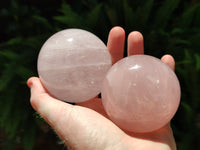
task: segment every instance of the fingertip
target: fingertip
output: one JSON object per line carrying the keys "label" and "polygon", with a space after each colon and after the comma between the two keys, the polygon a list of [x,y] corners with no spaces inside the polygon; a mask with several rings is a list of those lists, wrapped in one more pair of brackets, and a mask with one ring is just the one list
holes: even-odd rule
{"label": "fingertip", "polygon": [[143,42],[143,36],[141,32],[137,31],[131,31],[133,32],[129,33],[128,38],[128,40],[131,40],[137,42],[142,40]]}
{"label": "fingertip", "polygon": [[30,89],[31,88],[34,82],[40,79],[37,77],[30,77],[27,81],[27,85]]}
{"label": "fingertip", "polygon": [[31,106],[37,111],[39,107],[40,101],[41,99],[47,97],[45,96],[49,96],[49,95],[44,87],[41,82],[39,78],[37,77],[32,77],[28,79],[27,84],[30,88],[31,95],[30,100]]}
{"label": "fingertip", "polygon": [[27,81],[27,85],[30,89],[32,85],[32,78],[34,77],[30,77]]}
{"label": "fingertip", "polygon": [[112,62],[113,64],[119,60],[123,58],[124,50],[125,33],[124,29],[122,27],[116,26],[117,27],[113,27],[110,32],[108,38],[107,47],[110,53],[112,58]]}
{"label": "fingertip", "polygon": [[164,55],[161,59],[164,63],[168,65],[174,72],[175,70],[175,61],[173,57],[174,56],[172,56],[168,54]]}
{"label": "fingertip", "polygon": [[128,54],[129,56],[132,55],[140,54],[144,54],[144,47],[143,43],[144,39],[142,33],[141,33],[138,31],[134,31],[130,33],[129,32],[128,39]]}
{"label": "fingertip", "polygon": [[[125,32],[123,28],[119,26],[115,26],[117,27],[113,27],[110,31],[108,38],[108,44],[107,42],[108,49],[112,51],[113,50],[112,48],[114,45],[115,44],[123,43],[125,39]],[[125,46],[123,44],[119,44],[121,45]]]}
{"label": "fingertip", "polygon": [[125,32],[123,28],[119,26],[115,26],[117,27],[113,27],[110,31],[109,35],[116,37],[114,38],[119,38],[124,35],[125,37]]}

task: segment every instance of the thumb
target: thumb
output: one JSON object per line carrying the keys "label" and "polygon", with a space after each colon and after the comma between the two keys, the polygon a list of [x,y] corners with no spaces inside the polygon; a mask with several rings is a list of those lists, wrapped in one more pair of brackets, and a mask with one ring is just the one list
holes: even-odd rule
{"label": "thumb", "polygon": [[31,99],[30,99],[32,107],[54,128],[57,133],[66,144],[70,147],[77,150],[81,149],[94,150],[98,150],[106,149],[106,147],[114,146],[121,142],[125,135],[123,131],[122,131],[115,125],[109,120],[104,117],[93,110],[88,108],[83,107],[69,104],[58,100],[50,96],[46,91],[41,82],[39,78],[33,77],[28,80],[27,84],[31,89]]}
{"label": "thumb", "polygon": [[[31,95],[30,102],[32,106],[45,120],[48,124],[52,126],[63,140],[65,140],[65,138],[62,134],[63,129],[65,129],[69,118],[70,118],[70,114],[74,106],[56,99],[55,99],[48,94],[46,90],[43,86],[39,78],[35,77],[31,77],[27,82],[27,84],[30,88],[31,92]],[[63,117],[64,115],[64,119]]]}

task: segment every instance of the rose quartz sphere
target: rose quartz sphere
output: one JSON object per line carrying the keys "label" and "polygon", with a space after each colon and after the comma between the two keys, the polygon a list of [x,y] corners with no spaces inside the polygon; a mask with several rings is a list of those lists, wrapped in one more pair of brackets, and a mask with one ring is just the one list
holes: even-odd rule
{"label": "rose quartz sphere", "polygon": [[133,55],[125,58],[114,64],[108,72],[104,80],[102,88],[102,98],[104,107],[111,120],[116,123],[119,127],[128,131],[137,132],[150,132],[160,128],[167,124],[171,120],[178,108],[180,100],[180,87],[179,82],[174,72],[164,63],[160,60],[154,57],[146,55]]}
{"label": "rose quartz sphere", "polygon": [[87,31],[79,29],[66,29],[68,30],[63,30],[57,33],[52,36],[46,41],[42,47],[38,57],[38,73],[41,80],[43,84],[49,93],[53,96],[61,100],[69,102],[82,102],[90,99],[96,96],[100,93],[102,82],[108,70],[111,66],[111,58],[106,46],[98,37],[91,33]]}

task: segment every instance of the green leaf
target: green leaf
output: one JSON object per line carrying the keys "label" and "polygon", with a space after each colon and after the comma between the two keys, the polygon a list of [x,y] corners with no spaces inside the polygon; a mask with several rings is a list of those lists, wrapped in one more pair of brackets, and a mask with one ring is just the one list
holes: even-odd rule
{"label": "green leaf", "polygon": [[188,120],[189,122],[190,120],[190,119],[193,114],[193,110],[191,106],[185,102],[181,102],[181,105],[185,111],[186,115],[186,117]]}
{"label": "green leaf", "polygon": [[144,5],[138,7],[135,13],[136,13],[137,19],[137,23],[138,25],[136,26],[140,26],[139,25],[143,27],[146,25],[151,13],[152,7],[153,9],[154,0],[148,0],[144,2]]}
{"label": "green leaf", "polygon": [[136,15],[138,14],[135,14],[133,10],[127,2],[128,1],[124,1],[123,5],[124,9],[123,8],[124,12],[124,17],[125,23],[128,29],[133,29],[135,27],[136,23],[136,17],[137,19]]}
{"label": "green leaf", "polygon": [[200,55],[196,54],[194,55],[195,57],[196,65],[196,69],[199,70],[200,70]]}
{"label": "green leaf", "polygon": [[98,22],[102,16],[101,14],[102,10],[102,4],[101,3],[97,5],[91,10],[90,14],[89,12],[86,18],[88,18],[86,20],[86,24],[90,27],[95,29],[95,28],[99,22]]}
{"label": "green leaf", "polygon": [[23,39],[20,37],[16,37],[11,39],[7,42],[7,45],[11,46],[12,45],[18,44],[23,42]]}
{"label": "green leaf", "polygon": [[144,25],[146,24],[149,17],[151,13],[150,13],[153,7],[154,0],[148,0],[145,4],[143,8],[142,6],[142,9],[141,13],[144,12],[145,12],[143,16],[142,21]]}
{"label": "green leaf", "polygon": [[156,13],[154,23],[154,28],[164,28],[168,22],[170,18],[174,17],[172,15],[173,11],[177,8],[180,2],[180,0],[165,0],[164,2],[163,0],[161,7],[159,7]]}
{"label": "green leaf", "polygon": [[[198,28],[200,25],[200,9],[198,8],[196,12],[195,18],[193,24],[194,22],[194,26],[196,26]],[[199,2],[199,4],[200,4],[200,3]]]}
{"label": "green leaf", "polygon": [[1,105],[0,106],[1,112],[3,112],[0,116],[0,125],[3,127],[7,125],[7,120],[9,120],[9,116],[11,116],[10,114],[14,113],[13,112],[12,110],[14,105],[13,106],[14,102],[14,96],[13,98],[14,93],[13,90],[9,90],[9,94],[5,93],[4,94],[4,95],[0,97],[1,101],[0,102]]}
{"label": "green leaf", "polygon": [[177,28],[172,29],[171,34],[174,35],[179,34],[183,34],[184,32],[185,31],[181,28],[175,27]]}
{"label": "green leaf", "polygon": [[179,44],[189,46],[190,44],[191,43],[187,40],[179,39],[177,38],[176,40],[175,38],[173,42],[176,44]]}
{"label": "green leaf", "polygon": [[24,67],[25,66],[20,65],[18,66],[17,66],[16,70],[16,74],[20,76],[20,77],[26,81],[28,78],[34,75],[33,71],[29,69]]}
{"label": "green leaf", "polygon": [[10,138],[13,138],[19,131],[20,130],[16,130],[20,127],[20,124],[22,120],[22,115],[24,112],[17,110],[20,108],[16,107],[20,105],[16,104],[14,108],[13,106],[12,113],[10,113],[6,121],[7,121],[6,125],[4,126],[5,128],[5,130],[8,134]]}
{"label": "green leaf", "polygon": [[35,126],[31,126],[25,130],[23,138],[23,143],[25,150],[32,150],[33,149],[34,141],[35,143],[36,130]]}
{"label": "green leaf", "polygon": [[185,60],[189,60],[192,61],[193,60],[191,54],[190,54],[188,49],[185,49],[184,52],[185,56]]}
{"label": "green leaf", "polygon": [[3,70],[2,75],[1,77],[0,75],[0,91],[3,90],[5,90],[7,87],[9,83],[15,75],[15,70],[16,66],[15,62],[13,62],[11,63],[6,65],[6,68]]}
{"label": "green leaf", "polygon": [[33,18],[38,21],[38,22],[46,27],[46,28],[51,29],[52,28],[50,24],[46,18],[36,15],[34,15]]}
{"label": "green leaf", "polygon": [[194,18],[196,12],[200,7],[200,3],[199,3],[195,5],[193,5],[193,6],[188,8],[182,15],[180,20],[178,22],[181,27],[186,28],[191,24]]}
{"label": "green leaf", "polygon": [[19,56],[19,55],[12,51],[8,50],[3,50],[5,51],[0,51],[0,56],[2,56],[8,59],[14,61],[12,60],[16,60]]}
{"label": "green leaf", "polygon": [[116,9],[111,8],[107,6],[105,6],[106,10],[106,13],[112,26],[114,26],[118,24],[119,24],[117,14],[115,10]]}
{"label": "green leaf", "polygon": [[6,143],[3,143],[3,149],[1,150],[14,150],[15,148],[15,143],[13,139],[9,138],[4,142]]}
{"label": "green leaf", "polygon": [[62,7],[60,11],[63,15],[59,16],[55,16],[54,19],[59,22],[63,24],[67,25],[71,27],[80,27],[83,23],[82,18],[76,13],[71,9],[70,5],[69,5],[65,3],[64,4],[63,2]]}

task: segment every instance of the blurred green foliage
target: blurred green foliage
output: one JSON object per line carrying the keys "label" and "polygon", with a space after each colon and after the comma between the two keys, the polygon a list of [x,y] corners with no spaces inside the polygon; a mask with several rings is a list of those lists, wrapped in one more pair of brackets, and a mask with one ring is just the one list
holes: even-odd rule
{"label": "blurred green foliage", "polygon": [[200,2],[196,0],[165,0],[161,1],[149,0],[99,0],[55,1],[48,1],[43,0],[39,2],[32,0],[27,1],[19,0],[11,0],[9,1],[1,1],[0,18],[1,16],[0,31],[0,130],[0,149],[7,150],[17,149],[21,145],[21,149],[29,150],[36,149],[37,139],[44,134],[53,134],[50,132],[46,132],[42,129],[45,124],[32,109],[29,103],[29,90],[26,85],[26,80],[31,76],[37,76],[37,56],[40,49],[45,40],[51,35],[57,31],[67,28],[81,28],[92,32],[98,36],[106,43],[108,34],[110,29],[115,26],[122,26],[125,30],[127,34],[134,30],[138,30],[144,35],[145,45],[145,53],[158,57],[168,53],[174,56],[176,63],[176,72],[180,81],[182,93],[181,103],[179,109],[172,122],[172,126],[179,150],[200,149],[200,88]]}

